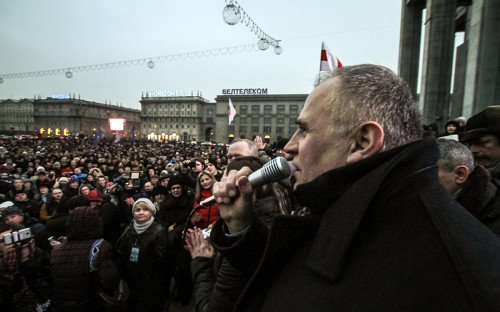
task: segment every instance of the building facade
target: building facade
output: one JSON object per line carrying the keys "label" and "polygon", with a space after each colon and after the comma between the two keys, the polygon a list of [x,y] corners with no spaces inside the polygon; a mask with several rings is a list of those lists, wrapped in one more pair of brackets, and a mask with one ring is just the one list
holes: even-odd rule
{"label": "building facade", "polygon": [[[216,141],[228,143],[235,139],[244,138],[251,139],[257,135],[261,136],[267,142],[276,142],[281,138],[290,138],[294,133],[296,129],[295,121],[303,107],[307,94],[263,94],[261,95],[218,95],[215,100],[217,104],[216,115]],[[235,117],[231,125],[228,125],[228,113],[229,97],[236,111]]]}
{"label": "building facade", "polygon": [[5,133],[19,134],[22,133],[32,133],[37,132],[40,137],[73,136],[81,135],[92,137],[101,129],[108,135],[114,135],[109,129],[109,118],[121,118],[125,119],[125,127],[122,136],[131,136],[131,130],[135,125],[135,129],[140,129],[140,112],[139,110],[88,101],[72,98],[49,98],[43,99],[24,99],[17,101],[8,99],[0,102],[0,129]]}
{"label": "building facade", "polygon": [[[72,98],[58,98],[10,100],[0,101],[0,130],[5,132],[28,133],[37,132],[40,137],[72,136],[81,135],[93,138],[102,129],[107,136],[116,134],[109,130],[109,118],[122,118],[126,120],[125,129],[119,133],[124,137],[132,138],[132,128],[135,128],[135,137],[158,141],[162,140],[177,141],[214,141],[222,143],[231,143],[234,139],[245,138],[251,139],[258,134],[268,142],[276,142],[281,138],[290,138],[296,130],[295,122],[304,104],[307,94],[218,95],[213,103],[200,96],[151,96],[147,93],[140,100],[141,110],[126,108]],[[229,96],[235,108],[236,115],[232,123],[228,125],[228,108]]]}
{"label": "building facade", "polygon": [[15,100],[7,99],[9,100],[0,101],[0,130],[3,134],[12,133],[18,133],[22,132],[27,133],[33,131],[33,127],[35,123],[34,114],[33,101],[28,99]]}
{"label": "building facade", "polygon": [[141,97],[141,138],[146,138],[152,140],[189,141],[210,141],[214,140],[215,122],[215,110],[216,104],[208,101],[200,96],[150,96],[146,93],[146,97]]}

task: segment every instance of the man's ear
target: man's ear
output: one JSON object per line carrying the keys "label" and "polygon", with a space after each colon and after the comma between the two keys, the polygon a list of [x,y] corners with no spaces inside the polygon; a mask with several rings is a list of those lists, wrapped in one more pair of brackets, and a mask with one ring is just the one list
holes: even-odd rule
{"label": "man's ear", "polygon": [[458,165],[460,166],[455,167],[454,171],[455,175],[455,180],[456,184],[460,185],[464,183],[467,180],[470,173],[467,167],[463,165]]}
{"label": "man's ear", "polygon": [[347,164],[353,163],[370,157],[382,150],[384,139],[384,132],[381,126],[377,122],[369,121],[361,124],[353,134],[350,140],[348,153],[347,160]]}

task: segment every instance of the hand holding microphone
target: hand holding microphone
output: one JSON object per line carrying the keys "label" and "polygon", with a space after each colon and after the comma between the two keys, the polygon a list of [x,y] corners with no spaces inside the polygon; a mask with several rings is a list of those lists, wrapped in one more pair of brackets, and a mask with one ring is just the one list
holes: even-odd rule
{"label": "hand holding microphone", "polygon": [[[247,227],[250,223],[254,201],[254,189],[266,184],[278,181],[288,177],[292,171],[287,161],[282,157],[278,157],[265,164],[262,168],[250,174],[250,170],[247,166],[237,171],[233,170],[220,180],[222,181],[215,184],[213,190],[214,198],[219,204],[219,213],[221,217],[225,222],[231,233],[240,231]],[[202,205],[211,203],[208,199],[200,204]]]}

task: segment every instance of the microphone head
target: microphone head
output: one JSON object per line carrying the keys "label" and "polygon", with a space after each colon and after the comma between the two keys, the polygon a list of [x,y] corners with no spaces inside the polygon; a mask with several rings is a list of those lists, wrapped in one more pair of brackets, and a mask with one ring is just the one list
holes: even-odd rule
{"label": "microphone head", "polygon": [[275,182],[289,177],[291,173],[291,169],[289,164],[284,157],[276,157],[270,161],[265,164],[262,168],[256,171],[249,175],[249,181],[253,188],[261,186],[265,184]]}

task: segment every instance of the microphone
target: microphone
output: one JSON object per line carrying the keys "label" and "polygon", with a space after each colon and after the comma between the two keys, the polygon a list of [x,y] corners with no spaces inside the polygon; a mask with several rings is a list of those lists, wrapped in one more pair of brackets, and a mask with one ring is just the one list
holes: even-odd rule
{"label": "microphone", "polygon": [[[289,164],[284,157],[277,157],[266,163],[263,167],[255,171],[248,176],[249,181],[253,189],[255,189],[266,184],[276,182],[286,178],[291,175],[291,168]],[[210,197],[200,202],[199,207],[204,207],[212,205],[216,202],[214,196],[210,196]]]}

